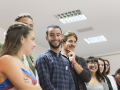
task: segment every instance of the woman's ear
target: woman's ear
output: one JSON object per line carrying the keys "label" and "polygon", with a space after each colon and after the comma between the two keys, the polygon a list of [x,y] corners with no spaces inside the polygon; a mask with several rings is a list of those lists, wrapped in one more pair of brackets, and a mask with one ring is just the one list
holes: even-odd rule
{"label": "woman's ear", "polygon": [[45,37],[48,42],[48,36],[45,36]]}
{"label": "woman's ear", "polygon": [[25,41],[25,39],[23,35],[21,37],[21,43],[22,45]]}

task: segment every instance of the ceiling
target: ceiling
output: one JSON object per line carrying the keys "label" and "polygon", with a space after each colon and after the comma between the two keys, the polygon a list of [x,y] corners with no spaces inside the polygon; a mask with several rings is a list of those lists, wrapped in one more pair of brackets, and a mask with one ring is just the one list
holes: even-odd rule
{"label": "ceiling", "polygon": [[[55,25],[59,25],[62,29],[63,32],[67,31],[71,31],[76,33],[78,37],[78,40],[77,45],[75,49],[75,53],[78,55],[83,57],[87,56],[91,56],[102,54],[115,52],[120,51],[120,20],[120,0],[0,0],[0,28],[7,30],[7,29],[12,23],[16,16],[20,14],[21,13],[30,13],[34,20],[34,29],[36,37],[36,38],[35,42],[41,46],[46,48],[50,48],[49,47],[48,43],[45,38],[46,33],[46,27],[53,24]],[[79,8],[82,12],[87,18],[87,20],[79,21],[73,23],[63,24],[54,16],[61,13],[70,12],[68,11],[78,10]],[[94,44],[89,44],[84,41],[84,38],[88,38],[97,36],[101,36],[99,35],[103,35],[106,37],[107,41],[107,42],[96,43]],[[85,29],[86,28],[93,28],[93,30],[88,31],[78,32],[77,30]]]}

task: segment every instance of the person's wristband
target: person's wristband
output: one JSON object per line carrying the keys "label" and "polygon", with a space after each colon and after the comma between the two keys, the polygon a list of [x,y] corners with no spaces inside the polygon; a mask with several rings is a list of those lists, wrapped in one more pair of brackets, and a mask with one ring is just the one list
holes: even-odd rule
{"label": "person's wristband", "polygon": [[78,63],[75,61],[72,62],[72,66],[73,68],[74,64]]}

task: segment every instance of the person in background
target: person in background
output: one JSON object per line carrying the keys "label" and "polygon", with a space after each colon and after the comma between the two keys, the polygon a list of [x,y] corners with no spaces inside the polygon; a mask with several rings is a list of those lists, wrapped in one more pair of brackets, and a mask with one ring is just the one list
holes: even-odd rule
{"label": "person in background", "polygon": [[86,83],[90,81],[91,77],[91,74],[89,70],[86,62],[83,58],[76,55],[75,56],[74,50],[76,46],[77,41],[78,39],[76,34],[72,32],[68,31],[64,33],[63,32],[63,37],[61,45],[62,45],[61,48],[62,46],[61,52],[64,57],[68,59],[70,65],[70,69],[75,83],[75,90],[87,90],[85,85],[85,81]]}
{"label": "person in background", "polygon": [[110,64],[108,60],[104,60],[106,68],[105,73],[105,78],[108,84],[109,90],[118,90],[117,87],[117,85],[113,77],[114,76],[109,75],[110,71]]}
{"label": "person in background", "polygon": [[98,58],[99,68],[100,72],[104,77],[105,75],[105,71],[106,69],[104,59],[100,58]]}
{"label": "person in background", "polygon": [[36,69],[37,69],[40,82],[41,87],[45,90],[75,90],[75,86],[74,81],[72,77],[70,69],[69,62],[66,58],[62,56],[61,52],[59,50],[60,44],[61,46],[62,35],[62,31],[60,27],[56,25],[52,25],[47,27],[46,36],[46,40],[48,41],[49,45],[49,49],[44,53],[40,55],[36,61]]}
{"label": "person in background", "polygon": [[117,86],[118,90],[120,90],[120,67],[115,73],[115,75],[112,75],[114,78],[117,84]]}
{"label": "person in background", "polygon": [[[22,63],[22,57],[24,54],[27,55],[31,55],[34,47],[36,46],[35,41],[34,43],[35,36],[32,28],[25,24],[24,23],[16,22],[16,23],[12,25],[8,28],[6,36],[5,41],[0,51],[0,90],[32,90],[42,90],[40,86],[38,84],[36,87],[37,81],[34,75],[31,70]],[[24,79],[25,77],[25,76],[29,78],[30,81],[31,79],[32,84],[26,83]]]}
{"label": "person in background", "polygon": [[[14,22],[20,22],[24,23],[33,28],[34,24],[33,19],[30,14],[26,13],[22,13],[24,14],[21,14],[16,17]],[[30,68],[38,80],[38,75],[36,70],[35,69],[35,65],[33,57],[31,55],[27,56],[29,55],[23,55],[23,60],[25,65],[29,67],[30,67]]]}
{"label": "person in background", "polygon": [[106,69],[105,71],[105,75],[108,75],[110,72],[110,62],[108,60],[104,60]]}
{"label": "person in background", "polygon": [[109,90],[106,82],[105,81],[104,77],[102,77],[104,76],[100,74],[99,66],[98,61],[98,59],[97,58],[90,56],[92,57],[89,57],[86,61],[88,65],[88,67],[90,71],[92,76],[90,82],[86,83],[87,90]]}
{"label": "person in background", "polygon": [[[33,28],[34,24],[33,21],[33,19],[30,14],[26,13],[24,13],[19,15],[15,18],[14,22],[20,22],[24,23]],[[30,68],[36,77],[37,81],[38,79],[38,75],[36,70],[35,69],[35,65],[33,57],[30,55],[23,55],[22,60],[23,58],[23,62],[25,65],[26,66]],[[2,41],[0,44],[0,49],[4,43]]]}

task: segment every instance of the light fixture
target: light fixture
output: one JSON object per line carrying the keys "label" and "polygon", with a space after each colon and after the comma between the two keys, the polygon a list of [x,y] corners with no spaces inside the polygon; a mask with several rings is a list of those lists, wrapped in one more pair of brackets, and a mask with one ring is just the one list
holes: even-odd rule
{"label": "light fixture", "polygon": [[107,39],[102,35],[100,36],[93,37],[85,39],[84,39],[88,44],[101,42],[107,41]]}
{"label": "light fixture", "polygon": [[78,21],[85,20],[87,19],[84,14],[82,14],[80,10],[76,10],[74,11],[68,12],[56,15],[56,16],[61,22],[65,24],[68,23],[74,22]]}

